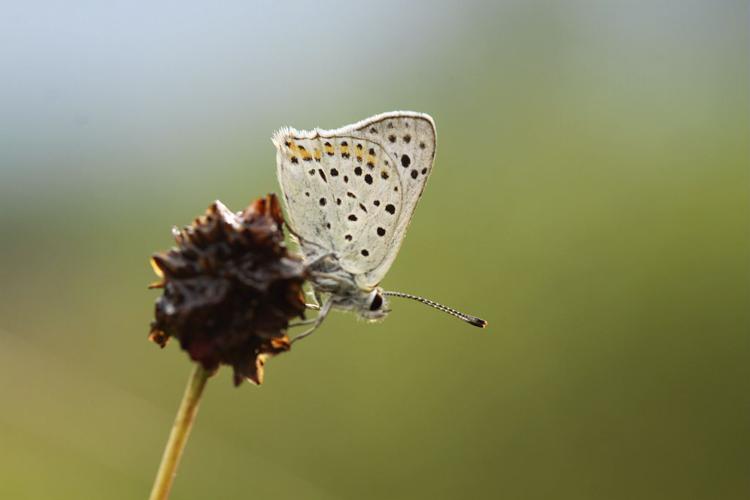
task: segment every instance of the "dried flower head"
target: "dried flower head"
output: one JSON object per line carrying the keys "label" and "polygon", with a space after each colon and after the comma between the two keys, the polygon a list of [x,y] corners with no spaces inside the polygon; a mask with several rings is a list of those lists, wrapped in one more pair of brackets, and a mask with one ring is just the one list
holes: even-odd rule
{"label": "dried flower head", "polygon": [[258,385],[263,381],[263,364],[267,357],[289,350],[290,344],[286,332],[290,319],[304,316],[305,306],[302,293],[306,272],[300,259],[289,253],[284,243],[283,226],[284,219],[276,195],[254,201],[244,212],[234,213],[219,201],[213,202],[204,215],[182,230],[173,230],[177,246],[166,252],[154,254],[150,262],[161,280],[151,286],[164,289],[163,294],[156,302],[155,319],[152,323],[150,339],[163,347],[170,337],[176,337],[185,351],[208,370],[216,370],[220,364],[232,365],[234,372],[234,381],[238,386],[246,377]]}

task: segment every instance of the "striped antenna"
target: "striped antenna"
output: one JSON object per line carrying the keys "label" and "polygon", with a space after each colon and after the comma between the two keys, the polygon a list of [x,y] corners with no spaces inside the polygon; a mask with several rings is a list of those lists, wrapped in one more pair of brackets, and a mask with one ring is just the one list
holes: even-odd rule
{"label": "striped antenna", "polygon": [[406,293],[391,291],[383,291],[383,295],[405,298],[417,301],[449,314],[477,327],[484,328],[488,325],[487,321],[461,312],[454,309],[422,297]]}

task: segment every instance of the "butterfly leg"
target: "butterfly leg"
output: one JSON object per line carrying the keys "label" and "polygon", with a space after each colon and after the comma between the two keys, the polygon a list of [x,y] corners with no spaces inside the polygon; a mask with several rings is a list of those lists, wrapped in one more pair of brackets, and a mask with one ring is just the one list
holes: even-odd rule
{"label": "butterfly leg", "polygon": [[315,301],[318,307],[317,306],[318,311],[320,308],[320,304],[323,304],[323,300],[321,296],[321,294],[318,290],[314,288],[313,290],[313,294],[315,299]]}
{"label": "butterfly leg", "polygon": [[[306,308],[313,310],[320,311],[323,301],[320,294],[317,290],[313,289],[312,291],[305,293],[309,296],[310,294],[315,303],[305,303]],[[288,328],[293,328],[313,324],[318,321],[317,315],[315,318],[303,320],[289,325]]]}
{"label": "butterfly leg", "polygon": [[317,317],[311,319],[299,321],[288,325],[288,329],[309,325],[313,324],[317,322]]}
{"label": "butterfly leg", "polygon": [[336,274],[323,272],[314,272],[313,275],[318,282],[322,282],[324,280],[329,280],[333,282],[339,286],[346,286],[349,284],[347,280],[344,279],[340,276]]}
{"label": "butterfly leg", "polygon": [[292,344],[297,341],[312,334],[320,325],[330,311],[333,302],[329,299],[321,308],[319,313],[317,317],[313,321],[312,319],[313,326],[309,329],[293,338],[291,341]]}

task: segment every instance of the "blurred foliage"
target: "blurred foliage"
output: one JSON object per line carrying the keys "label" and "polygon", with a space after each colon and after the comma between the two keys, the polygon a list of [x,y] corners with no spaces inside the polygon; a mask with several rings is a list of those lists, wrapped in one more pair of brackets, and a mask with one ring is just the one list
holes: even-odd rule
{"label": "blurred foliage", "polygon": [[[385,287],[425,295],[490,320],[485,332],[410,302],[393,302],[394,311],[382,325],[368,325],[335,313],[315,335],[267,365],[265,386],[233,388],[227,369],[211,380],[175,487],[174,498],[399,498],[744,499],[750,495],[750,230],[750,184],[747,2],[667,2],[538,2],[333,5],[232,4],[209,12],[191,4],[163,11],[138,2],[127,8],[74,6],[61,20],[27,6],[31,33],[46,35],[47,52],[9,31],[16,50],[3,97],[19,114],[0,119],[7,143],[0,150],[0,367],[0,498],[143,498],[147,494],[190,367],[175,344],[162,351],[146,341],[155,298],[148,255],[171,245],[170,226],[186,224],[217,197],[237,211],[254,198],[277,189],[270,133],[280,125],[334,127],[398,107],[428,112],[436,119],[439,141],[436,168]],[[24,86],[21,73],[35,69],[49,74]],[[53,49],[58,41],[81,52]]]}

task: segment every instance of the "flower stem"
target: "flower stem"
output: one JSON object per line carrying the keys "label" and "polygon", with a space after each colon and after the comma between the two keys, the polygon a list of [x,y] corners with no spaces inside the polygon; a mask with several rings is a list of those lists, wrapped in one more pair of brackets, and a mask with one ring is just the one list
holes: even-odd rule
{"label": "flower stem", "polygon": [[203,368],[200,363],[196,363],[195,367],[188,382],[163,455],[150,496],[150,500],[164,500],[168,498],[181,456],[190,433],[198,409],[198,405],[205,385],[210,373]]}

